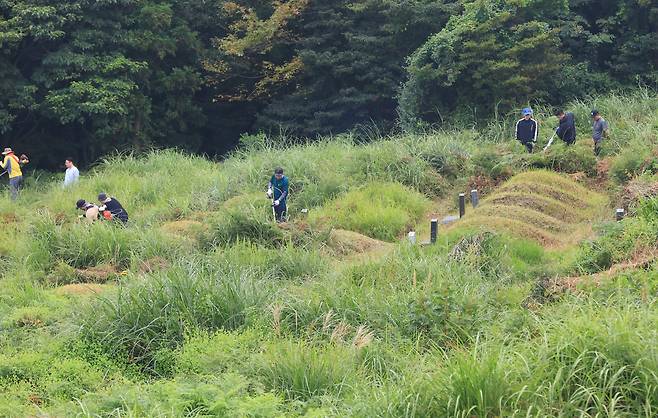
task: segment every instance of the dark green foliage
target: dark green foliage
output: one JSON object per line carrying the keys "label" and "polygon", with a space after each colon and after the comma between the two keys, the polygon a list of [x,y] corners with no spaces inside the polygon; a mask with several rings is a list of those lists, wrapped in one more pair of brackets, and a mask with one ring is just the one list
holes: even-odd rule
{"label": "dark green foliage", "polygon": [[134,148],[142,149],[151,145],[184,147],[197,151],[201,143],[200,133],[206,124],[206,114],[210,106],[198,96],[203,84],[199,61],[203,46],[195,29],[195,16],[190,16],[187,1],[85,1],[69,2],[22,0],[0,4],[0,22],[6,19],[0,30],[2,53],[0,131],[6,134],[4,139],[15,147],[28,147],[35,163],[49,167],[70,155],[83,163],[91,163],[101,156],[117,149]]}
{"label": "dark green foliage", "polygon": [[174,147],[220,155],[235,146],[241,133],[263,130],[286,136],[302,135],[312,137],[354,130],[366,140],[393,129],[400,112],[407,127],[424,126],[424,122],[442,122],[496,114],[539,101],[557,104],[574,98],[639,84],[655,87],[658,82],[658,8],[648,0],[513,1],[509,0],[287,0],[151,0],[93,1],[20,0],[0,2],[0,138],[4,144],[29,152],[34,166],[53,170],[70,154],[84,166],[117,149],[142,151],[152,147]]}
{"label": "dark green foliage", "polygon": [[453,111],[472,112],[479,116],[492,115],[502,109],[507,110],[540,101],[557,103],[577,97],[608,91],[612,88],[639,82],[655,87],[658,76],[658,10],[652,2],[632,0],[620,1],[591,1],[551,2],[540,0],[521,2],[505,0],[476,0],[465,2],[463,14],[452,17],[444,29],[433,36],[410,57],[408,65],[409,78],[400,94],[400,110],[404,123],[411,128],[417,127],[420,121],[441,122]]}
{"label": "dark green foliage", "polygon": [[280,126],[287,133],[313,137],[317,135],[349,130],[359,124],[389,124],[396,119],[396,92],[404,76],[403,62],[406,57],[432,33],[441,29],[450,14],[460,9],[456,2],[419,0],[402,1],[368,0],[356,2],[341,0],[312,1],[309,7],[292,26],[300,40],[294,45],[304,66],[290,92],[281,95],[268,104],[259,115],[256,126],[278,132]]}
{"label": "dark green foliage", "polygon": [[493,113],[494,107],[501,104],[507,108],[536,99],[548,98],[550,88],[566,55],[560,51],[558,32],[543,19],[556,7],[541,0],[521,3],[503,0],[489,1],[478,0],[466,4],[464,13],[453,17],[442,31],[434,35],[409,58],[409,80],[402,91],[400,106],[403,122],[410,123],[416,118],[432,121],[440,121],[441,114],[472,105],[484,113]]}

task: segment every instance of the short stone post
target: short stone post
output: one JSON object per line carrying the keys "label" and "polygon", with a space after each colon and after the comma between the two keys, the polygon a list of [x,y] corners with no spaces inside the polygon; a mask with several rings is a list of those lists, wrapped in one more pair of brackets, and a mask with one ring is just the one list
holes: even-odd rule
{"label": "short stone post", "polygon": [[616,221],[620,221],[624,219],[625,215],[625,211],[623,208],[620,208],[616,209]]}
{"label": "short stone post", "polygon": [[472,191],[471,189],[471,200],[473,208],[477,208],[477,207],[479,204],[479,194],[477,189],[473,189]]}
{"label": "short stone post", "polygon": [[410,231],[408,234],[408,240],[412,246],[416,244],[416,235],[415,231]]}
{"label": "short stone post", "polygon": [[461,218],[465,216],[465,193],[460,193],[459,196],[459,217]]}
{"label": "short stone post", "polygon": [[431,244],[435,244],[437,240],[438,232],[438,219],[432,219],[431,221],[430,236],[430,242]]}

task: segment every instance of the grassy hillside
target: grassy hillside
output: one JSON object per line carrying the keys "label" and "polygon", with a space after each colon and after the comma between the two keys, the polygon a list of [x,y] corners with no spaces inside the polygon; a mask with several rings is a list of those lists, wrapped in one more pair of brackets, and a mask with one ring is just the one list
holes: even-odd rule
{"label": "grassy hillside", "polygon": [[[244,138],[244,147],[220,164],[174,151],[111,157],[86,174],[73,189],[63,190],[56,179],[32,175],[18,204],[0,199],[0,267],[0,416],[277,416],[483,416],[655,416],[658,411],[658,95],[642,90],[629,96],[611,96],[572,105],[579,117],[580,141],[571,149],[557,143],[547,152],[527,156],[520,145],[508,140],[510,125],[496,120],[486,129],[399,135],[360,143],[347,136],[301,145],[278,144],[260,136]],[[79,223],[74,206],[77,198],[93,199],[101,190],[117,197],[131,214],[130,226]],[[426,240],[429,218],[456,213],[456,195],[476,187],[483,193],[481,204],[456,223],[442,228],[436,246],[410,246],[403,238],[413,228]],[[283,165],[291,181],[290,223],[276,227],[264,191],[273,167]],[[613,127],[601,160],[593,157],[583,114],[596,105]],[[556,120],[538,110],[544,144]],[[614,209],[623,205],[630,215],[622,222],[614,222]]]}

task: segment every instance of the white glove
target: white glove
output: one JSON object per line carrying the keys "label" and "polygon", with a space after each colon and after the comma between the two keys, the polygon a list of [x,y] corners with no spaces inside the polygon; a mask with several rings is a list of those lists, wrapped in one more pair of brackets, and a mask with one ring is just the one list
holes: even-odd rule
{"label": "white glove", "polygon": [[279,200],[275,200],[274,202],[274,206],[279,206],[280,202]]}
{"label": "white glove", "polygon": [[78,218],[80,219],[84,218],[84,215],[79,215]]}
{"label": "white glove", "polygon": [[101,211],[101,212],[106,210],[106,206],[104,205],[103,205],[99,207],[99,211]]}
{"label": "white glove", "polygon": [[273,194],[273,193],[272,189],[268,189],[267,193],[267,197],[270,198],[272,198]]}

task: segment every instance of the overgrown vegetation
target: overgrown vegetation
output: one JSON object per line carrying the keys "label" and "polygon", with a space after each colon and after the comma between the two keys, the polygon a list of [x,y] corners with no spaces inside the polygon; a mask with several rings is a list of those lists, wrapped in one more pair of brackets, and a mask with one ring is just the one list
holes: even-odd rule
{"label": "overgrown vegetation", "polygon": [[0,138],[3,143],[30,154],[33,164],[42,169],[58,170],[69,155],[87,167],[111,151],[174,147],[221,156],[236,145],[241,134],[261,131],[300,139],[353,131],[366,140],[397,130],[399,115],[405,128],[416,129],[428,124],[469,126],[480,125],[495,115],[515,114],[529,103],[564,103],[575,98],[644,86],[657,87],[658,11],[652,0],[573,0],[557,2],[542,0],[215,0],[132,0],[110,1],[11,0],[0,3]]}
{"label": "overgrown vegetation", "polygon": [[[66,191],[50,178],[30,176],[19,202],[0,199],[0,267],[0,416],[9,416],[361,416],[482,416],[655,416],[658,409],[658,261],[658,176],[655,169],[657,96],[642,89],[630,96],[613,95],[571,104],[579,115],[594,105],[602,109],[614,130],[601,159],[591,157],[591,145],[583,135],[571,149],[557,142],[547,153],[528,155],[520,145],[507,139],[510,126],[494,119],[488,128],[378,138],[364,145],[351,136],[327,138],[304,145],[282,143],[263,136],[243,137],[244,146],[220,164],[172,150],[110,157],[82,176],[81,182]],[[90,200],[101,190],[118,197],[132,217],[129,226],[79,223],[74,205],[78,197]],[[264,190],[273,166],[283,165],[291,181],[290,222],[276,227]],[[474,188],[482,192],[481,204],[452,225],[440,227],[436,245],[410,245],[404,237],[413,228],[421,241],[428,239],[429,219],[457,214],[456,195]],[[537,116],[542,126],[551,126],[556,120],[539,107]],[[614,221],[614,209],[621,205],[629,210],[623,222]],[[549,138],[542,129],[541,145]],[[637,122],[618,131],[630,119]]]}

